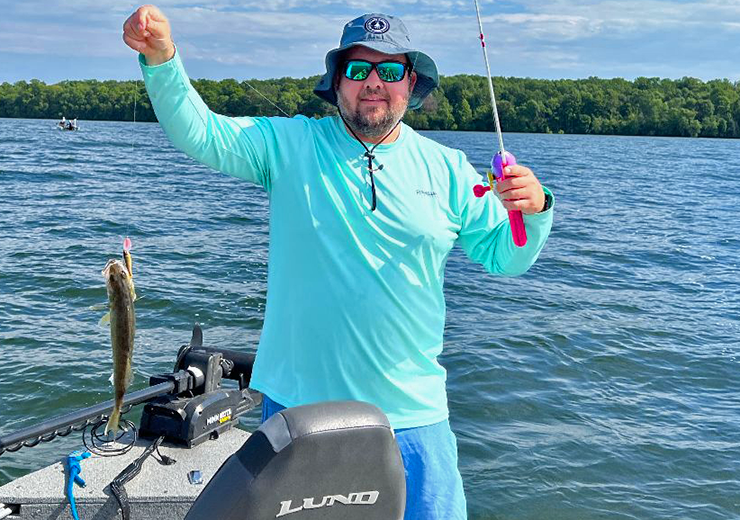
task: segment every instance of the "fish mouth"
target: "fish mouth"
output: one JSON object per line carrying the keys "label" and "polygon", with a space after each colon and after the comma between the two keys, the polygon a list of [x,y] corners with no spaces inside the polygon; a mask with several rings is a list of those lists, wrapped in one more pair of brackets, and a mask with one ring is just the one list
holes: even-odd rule
{"label": "fish mouth", "polygon": [[123,273],[128,274],[128,269],[123,264],[120,260],[110,259],[106,264],[104,268],[101,272],[102,275],[107,278],[112,275]]}

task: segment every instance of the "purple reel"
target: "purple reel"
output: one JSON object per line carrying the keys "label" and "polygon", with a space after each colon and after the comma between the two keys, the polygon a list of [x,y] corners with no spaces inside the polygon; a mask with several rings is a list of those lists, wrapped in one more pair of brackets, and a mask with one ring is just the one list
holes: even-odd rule
{"label": "purple reel", "polygon": [[498,152],[493,158],[491,163],[492,171],[497,179],[498,180],[502,180],[504,177],[504,173],[503,171],[505,166],[509,166],[517,164],[514,155],[507,151],[506,150],[505,155],[506,160],[504,162],[502,159],[501,152]]}

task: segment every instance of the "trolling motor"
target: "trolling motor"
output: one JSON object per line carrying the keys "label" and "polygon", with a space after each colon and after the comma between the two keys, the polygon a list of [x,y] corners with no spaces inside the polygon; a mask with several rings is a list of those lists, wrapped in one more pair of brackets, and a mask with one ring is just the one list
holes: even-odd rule
{"label": "trolling motor", "polygon": [[[64,510],[66,500],[80,507],[80,517],[107,520],[142,518],[184,518],[188,520],[237,520],[272,519],[290,515],[331,520],[402,520],[406,501],[405,473],[399,447],[387,417],[373,404],[354,401],[323,402],[289,408],[277,412],[252,433],[233,432],[217,443],[207,443],[235,425],[239,416],[258,404],[262,397],[248,389],[254,357],[222,349],[204,347],[200,328],[196,326],[190,343],[179,350],[173,372],[151,377],[149,388],[125,395],[124,407],[145,403],[138,436],[155,437],[142,451],[115,460],[101,455],[80,469],[79,459],[86,454],[77,452],[67,457],[66,475],[61,475],[55,464],[0,488],[0,519],[8,516],[31,520],[58,518]],[[0,437],[0,454],[36,444],[90,426],[90,419],[103,426],[114,404],[112,400],[50,420],[20,432]],[[177,461],[158,450],[163,439],[189,448],[203,443],[197,450],[169,448],[169,454],[177,453]],[[73,487],[82,483],[79,472],[94,464],[96,472],[87,472],[85,492]],[[222,386],[225,380],[237,381],[237,388]],[[139,474],[138,484],[125,487]],[[86,494],[75,501],[73,491]],[[111,494],[119,504],[111,506]],[[123,461],[129,463],[119,473]]]}
{"label": "trolling motor", "polygon": [[[138,434],[146,439],[165,436],[165,440],[192,448],[209,439],[215,439],[238,423],[238,418],[261,402],[260,394],[250,392],[248,388],[255,356],[231,350],[204,347],[202,343],[202,330],[196,325],[189,345],[184,345],[179,350],[173,373],[151,376],[150,387],[170,381],[175,382],[180,391],[153,399],[145,405]],[[226,389],[221,387],[223,378],[238,381],[238,388]]]}
{"label": "trolling motor", "polygon": [[[196,323],[190,343],[180,348],[173,372],[152,376],[148,388],[126,394],[123,403],[127,408],[146,402],[140,424],[139,435],[148,438],[164,436],[166,441],[191,448],[211,439],[215,439],[238,424],[239,417],[261,403],[261,394],[248,389],[255,355],[229,350],[203,346],[202,329]],[[0,455],[51,440],[57,436],[67,436],[73,431],[80,431],[98,422],[113,409],[115,403],[111,400],[44,421],[33,426],[0,437]],[[238,388],[222,388],[223,379],[233,380],[238,383]]]}

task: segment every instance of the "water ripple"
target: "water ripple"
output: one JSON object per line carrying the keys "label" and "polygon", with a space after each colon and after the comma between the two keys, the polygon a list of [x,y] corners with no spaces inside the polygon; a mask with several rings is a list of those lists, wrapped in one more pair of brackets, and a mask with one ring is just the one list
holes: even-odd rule
{"label": "water ripple", "polygon": [[[537,264],[523,277],[502,280],[488,275],[455,248],[446,270],[447,323],[442,364],[448,369],[451,421],[457,433],[471,519],[723,519],[740,517],[740,425],[737,392],[740,382],[740,243],[732,224],[740,190],[740,180],[726,173],[740,170],[740,142],[729,140],[573,136],[507,135],[507,146],[555,192],[557,209],[552,235]],[[203,323],[207,344],[254,350],[258,341],[265,307],[269,235],[267,198],[260,189],[214,173],[171,148],[157,125],[88,122],[79,133],[55,131],[52,121],[17,121],[0,128],[0,433],[6,433],[35,420],[110,398],[109,333],[98,325],[106,296],[100,271],[108,258],[117,255],[123,236],[133,236],[139,295],[135,389],[145,386],[149,375],[171,369],[175,350],[189,339],[192,324]],[[0,484],[54,460],[77,445],[69,438],[0,459]],[[487,165],[494,141],[492,134],[429,132],[430,138],[463,150],[481,172]]]}

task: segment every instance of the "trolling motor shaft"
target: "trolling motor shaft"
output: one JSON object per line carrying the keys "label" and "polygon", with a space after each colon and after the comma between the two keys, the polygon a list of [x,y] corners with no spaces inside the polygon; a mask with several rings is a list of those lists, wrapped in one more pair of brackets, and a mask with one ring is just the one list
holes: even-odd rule
{"label": "trolling motor shaft", "polygon": [[[114,406],[114,401],[111,400],[44,421],[38,424],[0,437],[0,455],[7,451],[13,452],[25,447],[32,447],[43,441],[49,441],[56,437],[69,435],[73,431],[79,431],[98,420],[103,416],[110,413]],[[142,390],[127,394],[124,398],[124,406],[135,406],[161,395],[173,392],[176,387],[175,381],[166,381]]]}
{"label": "trolling motor shaft", "polygon": [[[247,389],[255,356],[241,352],[202,346],[202,330],[196,324],[190,344],[180,348],[174,372],[151,376],[150,387],[124,395],[123,406],[129,408],[146,402],[139,434],[146,437],[158,437],[164,435],[167,441],[192,447],[211,438],[215,438],[238,423],[238,418],[261,402],[261,395]],[[81,431],[99,421],[114,408],[114,401],[110,400],[60,416],[0,437],[0,455],[53,440],[58,436],[66,436],[75,431]],[[223,389],[222,379],[232,379],[238,383],[238,388]]]}

